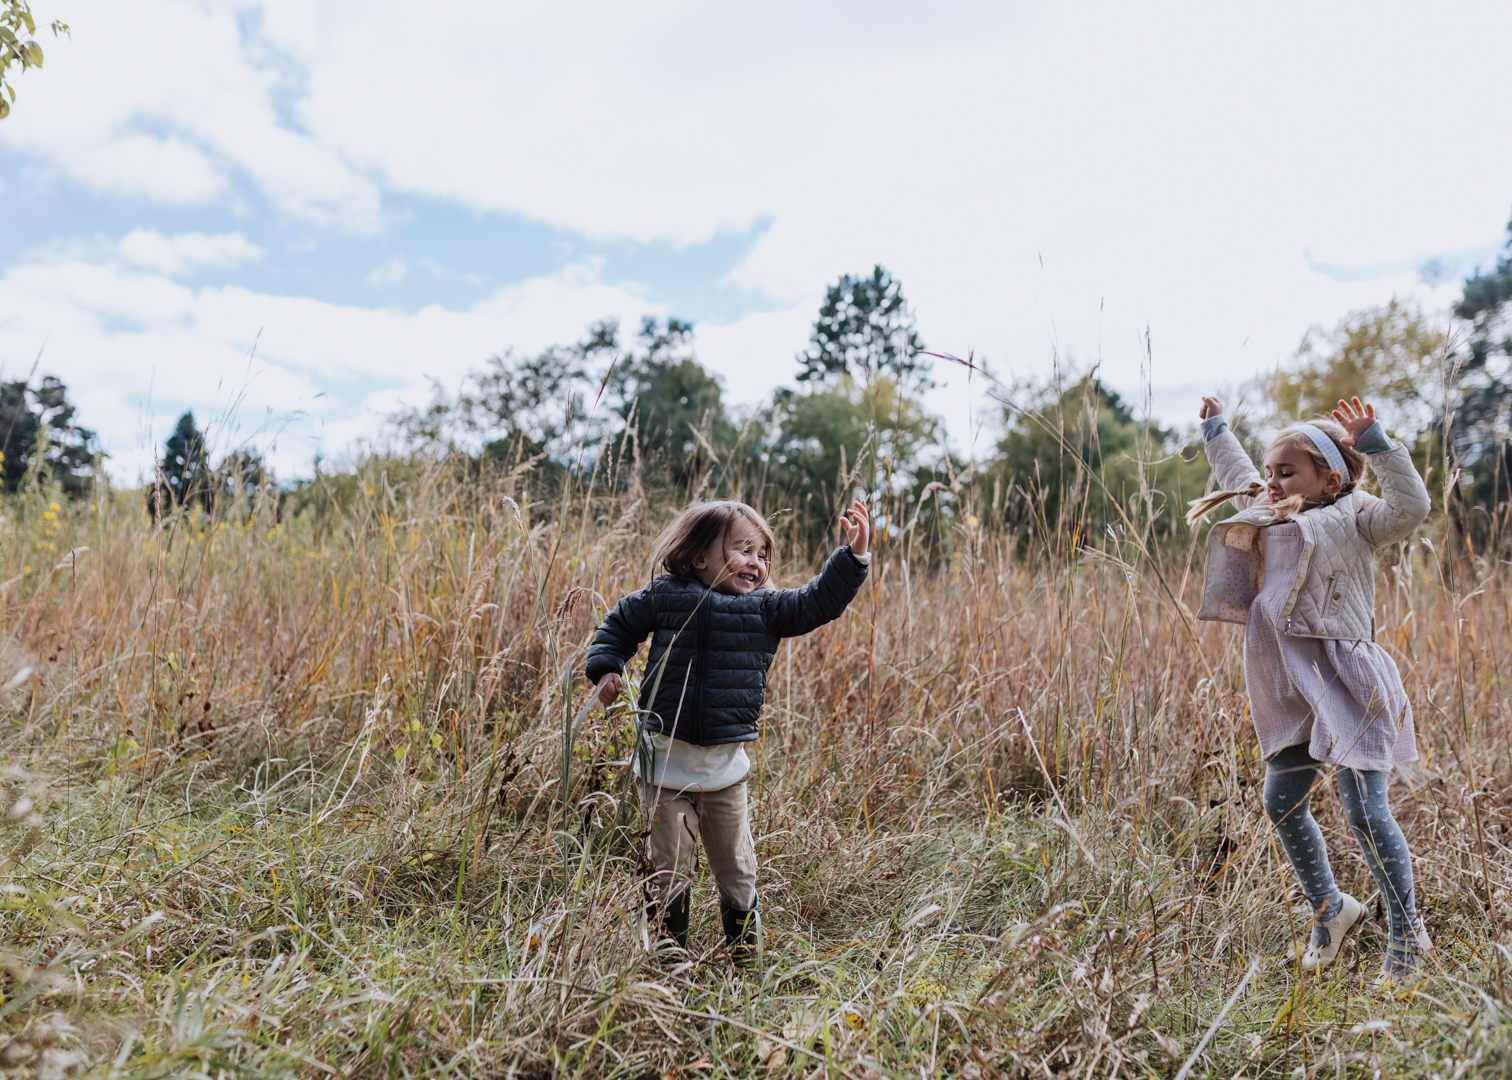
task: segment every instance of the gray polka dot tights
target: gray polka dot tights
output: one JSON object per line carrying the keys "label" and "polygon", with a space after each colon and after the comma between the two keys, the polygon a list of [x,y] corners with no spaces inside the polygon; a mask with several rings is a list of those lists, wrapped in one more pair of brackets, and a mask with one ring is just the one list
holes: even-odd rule
{"label": "gray polka dot tights", "polygon": [[[1406,841],[1386,799],[1389,773],[1341,768],[1335,774],[1345,816],[1387,906],[1391,941],[1403,942],[1412,934],[1415,918],[1411,860]],[[1339,894],[1330,866],[1322,834],[1309,809],[1310,797],[1322,764],[1309,755],[1307,743],[1284,748],[1268,761],[1263,793],[1264,808],[1277,833],[1278,841],[1297,874],[1304,895],[1316,908],[1336,901]]]}

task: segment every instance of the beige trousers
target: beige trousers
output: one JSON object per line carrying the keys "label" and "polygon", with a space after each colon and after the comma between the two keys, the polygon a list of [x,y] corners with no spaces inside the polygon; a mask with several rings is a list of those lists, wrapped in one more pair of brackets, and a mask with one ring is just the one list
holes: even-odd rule
{"label": "beige trousers", "polygon": [[756,859],[749,823],[745,780],[718,791],[702,792],[653,787],[655,803],[647,851],[656,873],[649,886],[654,902],[674,894],[690,883],[696,865],[698,844],[702,841],[704,853],[721,897],[741,910],[750,910],[756,899]]}

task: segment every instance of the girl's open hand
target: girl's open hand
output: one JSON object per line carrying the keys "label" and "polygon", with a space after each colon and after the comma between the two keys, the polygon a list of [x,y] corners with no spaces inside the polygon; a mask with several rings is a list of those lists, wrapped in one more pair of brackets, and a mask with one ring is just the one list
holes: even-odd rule
{"label": "girl's open hand", "polygon": [[843,533],[852,552],[858,556],[867,554],[869,535],[869,521],[865,505],[858,500],[843,515],[841,524]]}
{"label": "girl's open hand", "polygon": [[1221,415],[1223,408],[1218,398],[1213,396],[1204,396],[1202,400],[1202,405],[1199,411],[1199,419],[1204,420],[1216,416]]}
{"label": "girl's open hand", "polygon": [[1341,399],[1332,414],[1335,420],[1345,428],[1347,433],[1340,441],[1341,445],[1354,446],[1360,436],[1377,421],[1373,405],[1369,403],[1362,404],[1360,398],[1356,396],[1349,403]]}
{"label": "girl's open hand", "polygon": [[598,696],[601,703],[605,708],[609,707],[624,690],[624,684],[621,675],[612,672],[603,676],[597,684]]}

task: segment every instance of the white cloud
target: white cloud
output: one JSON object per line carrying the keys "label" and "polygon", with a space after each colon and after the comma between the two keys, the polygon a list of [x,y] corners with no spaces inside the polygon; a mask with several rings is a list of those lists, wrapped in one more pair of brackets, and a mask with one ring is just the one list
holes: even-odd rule
{"label": "white cloud", "polygon": [[349,167],[339,152],[282,120],[276,102],[286,74],[244,41],[239,22],[257,7],[234,0],[142,0],[128,5],[105,0],[77,0],[67,11],[73,34],[48,48],[45,75],[27,80],[25,106],[16,108],[0,133],[4,145],[41,157],[87,190],[145,197],[168,203],[201,203],[223,195],[235,173],[245,174],[281,212],[312,222],[358,230],[377,229],[381,208],[374,184]]}
{"label": "white cloud", "polygon": [[[319,23],[269,8],[268,28],[310,67],[299,118],[321,143],[401,189],[522,214],[591,235],[692,242],[769,216],[773,223],[730,279],[791,309],[809,309],[837,274],[885,263],[902,279],[933,344],[959,352],[973,347],[1014,371],[1043,370],[1054,348],[1137,377],[1142,331],[1153,332],[1157,380],[1184,382],[1213,368],[1264,368],[1291,351],[1307,325],[1415,285],[1410,274],[1340,285],[1316,273],[1303,256],[1343,266],[1408,265],[1497,237],[1512,199],[1512,120],[1464,105],[1494,89],[1502,42],[1512,36],[1512,7],[1488,2],[1429,8],[1399,2],[1370,12],[1289,2],[1250,12],[1185,1],[1154,8],[1098,3],[1006,7],[995,4],[735,7],[683,0],[643,7],[455,3],[446,48],[415,50],[399,95],[381,55],[406,6],[397,0],[332,0]],[[1438,147],[1475,147],[1475,168],[1446,168]]]}
{"label": "white cloud", "polygon": [[[192,408],[223,450],[247,440],[262,448],[273,446],[272,463],[284,477],[304,473],[315,453],[339,454],[358,436],[371,436],[397,403],[421,404],[430,396],[430,378],[453,386],[490,356],[512,345],[525,352],[577,339],[588,322],[610,315],[631,327],[645,314],[666,314],[633,291],[603,283],[592,263],[502,289],[465,312],[428,307],[414,313],[331,304],[304,298],[258,294],[239,287],[195,288],[113,258],[111,251],[80,251],[10,267],[0,278],[0,365],[10,373],[26,369],[45,342],[40,372],[62,377],[78,405],[81,422],[100,431],[113,477],[131,484],[150,467],[152,448],[163,439],[182,408]],[[163,238],[171,251],[182,237]]]}
{"label": "white cloud", "polygon": [[[102,138],[82,139],[66,147],[45,146],[46,154],[76,182],[96,191],[111,191],[173,204],[202,204],[224,193],[228,183],[223,172],[203,150],[180,138],[125,133]],[[24,137],[16,142],[26,147]]]}
{"label": "white cloud", "polygon": [[[814,5],[731,6],[684,2],[646,6],[600,5],[589,18],[579,6],[459,3],[450,12],[461,28],[444,49],[415,50],[403,94],[390,95],[391,73],[377,58],[406,5],[394,0],[334,2],[311,62],[310,94],[301,113],[321,139],[379,170],[400,187],[518,211],[591,234],[694,240],[773,212],[779,224],[828,244],[967,220],[987,235],[1050,241],[1069,228],[1105,243],[1102,219],[1232,226],[1284,207],[1321,250],[1401,243],[1405,232],[1436,246],[1446,232],[1483,238],[1486,208],[1462,196],[1490,191],[1504,214],[1503,169],[1451,180],[1428,146],[1476,143],[1484,166],[1508,163],[1511,152],[1484,139],[1485,113],[1443,106],[1490,82],[1512,17],[1503,4],[1460,5],[1458,13],[1397,3],[1362,18],[1352,9],[1281,3],[1252,14],[1181,2],[1152,9],[1102,3],[1020,7],[995,18],[986,4],[846,6],[828,16]],[[1416,195],[1460,192],[1458,207],[1429,206]]]}
{"label": "white cloud", "polygon": [[407,274],[407,267],[405,262],[402,258],[395,256],[377,267],[366,276],[365,280],[368,285],[375,288],[381,288],[395,284],[403,280]]}
{"label": "white cloud", "polygon": [[[1413,266],[1436,254],[1480,247],[1500,236],[1512,197],[1512,118],[1496,107],[1512,8],[1498,0],[1357,8],[1286,1],[1251,10],[1179,0],[1168,5],[943,3],[725,5],[689,0],[633,5],[514,5],[454,0],[434,33],[394,67],[394,27],[412,24],[414,6],[397,0],[144,0],[134,5],[81,0],[68,13],[75,37],[58,43],[0,134],[3,144],[43,158],[81,185],[187,204],[227,198],[235,175],[246,175],[283,214],[357,230],[381,227],[378,186],[512,213],[592,236],[687,244],[767,218],[772,222],[729,281],[773,299],[772,311],[700,331],[704,359],[727,376],[731,398],[746,401],[789,379],[824,285],[881,261],[902,279],[931,347],[988,356],[1005,374],[1043,373],[1052,355],[1102,361],[1109,379],[1126,388],[1139,382],[1149,329],[1157,386],[1241,379],[1288,356],[1308,325],[1419,286],[1410,272],[1334,282],[1308,262],[1354,268]],[[431,364],[448,377],[504,344],[529,346],[535,321],[566,341],[590,318],[647,307],[645,296],[590,269],[529,282],[466,311],[378,312],[228,290],[187,291],[158,274],[130,274],[94,258],[13,268],[5,283],[56,317],[25,316],[27,326],[55,330],[53,354],[75,318],[99,323],[89,344],[126,357],[130,341],[205,348],[205,370],[232,371],[259,325],[269,327],[258,352],[284,370],[418,388]],[[964,415],[965,390],[948,389],[939,406]]]}
{"label": "white cloud", "polygon": [[262,248],[250,242],[240,233],[217,234],[191,233],[166,236],[154,230],[137,229],[129,233],[119,241],[118,250],[125,263],[173,277],[179,276],[199,268],[228,268],[260,260],[266,255]]}
{"label": "white cloud", "polygon": [[817,305],[801,304],[776,311],[755,313],[725,325],[705,324],[694,328],[700,360],[725,379],[725,398],[732,403],[751,404],[766,398],[779,386],[792,385],[798,369],[794,359],[796,352],[806,344]]}

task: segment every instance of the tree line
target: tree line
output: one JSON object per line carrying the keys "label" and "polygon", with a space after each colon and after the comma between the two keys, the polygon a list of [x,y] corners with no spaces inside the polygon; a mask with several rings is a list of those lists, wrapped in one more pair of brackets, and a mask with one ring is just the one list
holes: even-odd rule
{"label": "tree line", "polygon": [[806,349],[798,355],[797,389],[782,389],[764,406],[738,411],[726,405],[719,380],[697,360],[691,322],[647,317],[629,334],[611,319],[589,325],[580,341],[523,357],[508,351],[492,358],[454,391],[436,384],[430,404],[394,417],[395,428],[407,450],[471,460],[483,474],[531,474],[545,502],[565,482],[611,485],[633,484],[682,499],[730,494],[786,509],[793,517],[785,526],[811,540],[830,527],[833,508],[853,486],[895,503],[939,478],[967,470],[945,445],[942,423],[920,405],[920,395],[930,384],[930,364],[899,282],[879,265],[869,275],[845,276],[828,289]]}
{"label": "tree line", "polygon": [[[745,497],[783,516],[783,530],[806,546],[821,543],[833,527],[833,509],[859,490],[873,501],[886,534],[933,541],[984,519],[1004,524],[1025,549],[1078,545],[1108,535],[1181,536],[1181,507],[1203,490],[1209,472],[1192,435],[1144,420],[1092,370],[1058,369],[1045,379],[1003,386],[976,362],[1003,414],[989,454],[968,460],[949,449],[942,422],[922,404],[937,364],[956,359],[928,352],[899,281],[879,265],[868,274],[843,276],[826,290],[806,347],[795,356],[794,382],[757,408],[736,409],[725,402],[720,381],[698,361],[690,321],[647,318],[629,333],[612,319],[592,323],[578,341],[523,356],[510,349],[491,357],[453,389],[435,383],[429,403],[390,416],[391,460],[446,462],[478,480],[516,484],[543,514],[566,487],[639,485],[650,497]],[[1334,329],[1311,328],[1289,363],[1244,387],[1234,411],[1236,433],[1253,444],[1287,422],[1324,413],[1339,397],[1359,393],[1389,407],[1393,434],[1413,447],[1424,472],[1449,478],[1449,509],[1474,544],[1501,543],[1512,498],[1512,451],[1507,438],[1512,370],[1512,226],[1495,269],[1469,276],[1447,326],[1402,299],[1351,313]],[[160,517],[196,508],[208,511],[249,491],[270,490],[290,512],[320,512],[342,488],[336,472],[317,462],[317,478],[279,488],[256,453],[240,449],[213,461],[193,414],[186,411],[165,444],[145,494],[148,511]],[[98,439],[78,423],[63,382],[0,381],[0,423],[5,425],[0,477],[11,493],[29,482],[51,482],[65,495],[84,495],[99,473]]]}
{"label": "tree line", "polygon": [[[844,276],[827,290],[806,348],[795,357],[795,388],[781,389],[763,406],[742,411],[724,405],[718,380],[698,363],[688,322],[648,319],[628,338],[612,320],[592,325],[579,342],[526,357],[507,352],[494,357],[453,393],[437,385],[430,405],[393,418],[407,449],[473,459],[482,472],[531,470],[547,492],[569,477],[670,489],[683,499],[713,493],[740,495],[792,515],[788,527],[809,543],[823,538],[848,490],[862,489],[883,511],[883,528],[934,533],[984,518],[1005,524],[1025,549],[1077,545],[1116,533],[1183,538],[1182,509],[1206,487],[1209,472],[1191,426],[1180,430],[1148,422],[1092,370],[1060,367],[1045,379],[995,387],[1000,434],[988,455],[966,461],[950,451],[941,421],[921,404],[937,359],[923,344],[899,282],[879,265],[868,275]],[[1234,414],[1236,433],[1258,453],[1266,436],[1290,422],[1327,413],[1339,398],[1361,393],[1387,406],[1392,435],[1412,447],[1423,472],[1448,479],[1446,508],[1474,544],[1500,543],[1512,497],[1512,451],[1507,436],[1512,368],[1512,227],[1495,269],[1470,275],[1448,325],[1401,298],[1350,313],[1333,329],[1310,327],[1290,362],[1242,387]]]}

